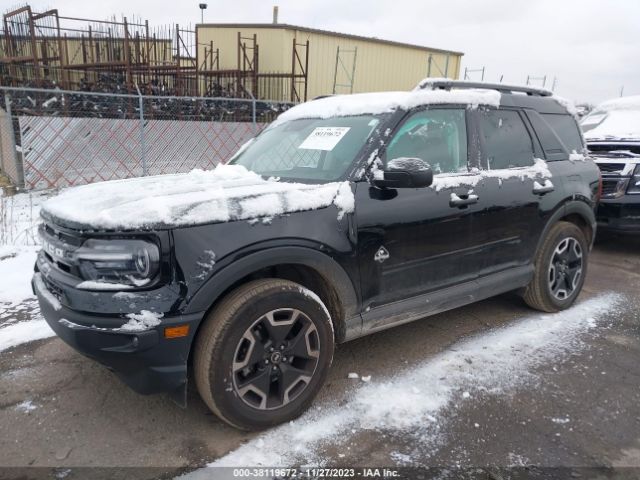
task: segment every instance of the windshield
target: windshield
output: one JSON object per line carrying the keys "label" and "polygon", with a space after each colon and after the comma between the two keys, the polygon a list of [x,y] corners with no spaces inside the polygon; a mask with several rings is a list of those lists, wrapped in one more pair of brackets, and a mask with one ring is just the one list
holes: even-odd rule
{"label": "windshield", "polygon": [[277,177],[284,179],[309,180],[322,182],[338,180],[343,177],[374,130],[382,120],[382,116],[362,115],[363,116],[336,117],[325,119],[297,119],[269,128],[253,140],[244,148],[239,151],[229,163],[241,165],[261,175]]}
{"label": "windshield", "polygon": [[582,129],[587,140],[591,140],[612,138],[621,140],[625,139],[634,140],[640,139],[640,110],[630,110],[595,111],[584,118],[580,123]]}

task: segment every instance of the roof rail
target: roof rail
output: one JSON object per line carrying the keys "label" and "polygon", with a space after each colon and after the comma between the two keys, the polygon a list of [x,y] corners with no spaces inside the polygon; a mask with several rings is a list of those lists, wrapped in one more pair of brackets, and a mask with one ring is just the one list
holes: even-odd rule
{"label": "roof rail", "polygon": [[521,92],[531,96],[553,96],[552,92],[546,89],[527,86],[518,86],[502,84],[496,84],[481,82],[475,82],[458,80],[426,78],[419,83],[414,90],[430,89],[435,90],[468,89],[488,89],[497,90],[503,93],[508,93]]}

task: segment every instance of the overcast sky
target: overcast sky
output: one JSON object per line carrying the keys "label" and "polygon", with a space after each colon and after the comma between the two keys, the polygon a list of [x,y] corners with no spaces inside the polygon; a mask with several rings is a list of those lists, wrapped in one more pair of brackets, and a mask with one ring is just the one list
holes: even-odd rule
{"label": "overcast sky", "polygon": [[[465,66],[471,69],[486,67],[485,81],[498,81],[503,74],[505,82],[524,84],[528,75],[539,77],[547,75],[547,88],[557,78],[556,92],[577,101],[597,102],[618,96],[623,85],[625,95],[640,95],[640,1],[632,0],[382,0],[351,1],[347,0],[232,0],[172,0],[37,0],[29,2],[35,9],[58,8],[61,15],[105,19],[114,15],[135,15],[150,21],[151,25],[197,23],[200,19],[199,2],[206,1],[205,22],[271,22],[273,4],[280,7],[280,22],[460,51],[464,52],[462,74]],[[477,72],[471,79],[480,80]]]}

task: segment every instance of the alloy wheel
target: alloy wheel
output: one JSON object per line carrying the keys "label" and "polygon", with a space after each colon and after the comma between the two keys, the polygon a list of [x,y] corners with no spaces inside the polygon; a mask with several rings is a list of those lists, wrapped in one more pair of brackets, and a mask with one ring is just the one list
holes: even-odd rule
{"label": "alloy wheel", "polygon": [[575,291],[579,284],[583,269],[583,255],[582,248],[578,240],[572,237],[566,237],[561,240],[552,254],[548,272],[548,283],[551,294],[558,300],[565,300],[570,297]]}
{"label": "alloy wheel", "polygon": [[284,407],[301,394],[309,384],[317,368],[320,355],[320,338],[316,327],[312,320],[300,310],[289,308],[271,310],[259,318],[246,330],[237,345],[232,363],[233,388],[242,401],[249,406],[261,410],[272,410]]}

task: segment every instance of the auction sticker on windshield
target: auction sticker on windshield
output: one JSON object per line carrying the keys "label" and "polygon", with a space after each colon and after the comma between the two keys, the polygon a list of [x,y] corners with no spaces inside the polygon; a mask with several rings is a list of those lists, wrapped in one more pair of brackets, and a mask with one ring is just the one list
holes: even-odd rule
{"label": "auction sticker on windshield", "polygon": [[301,149],[320,150],[331,151],[350,129],[350,127],[316,127],[311,133],[302,143],[298,148]]}

